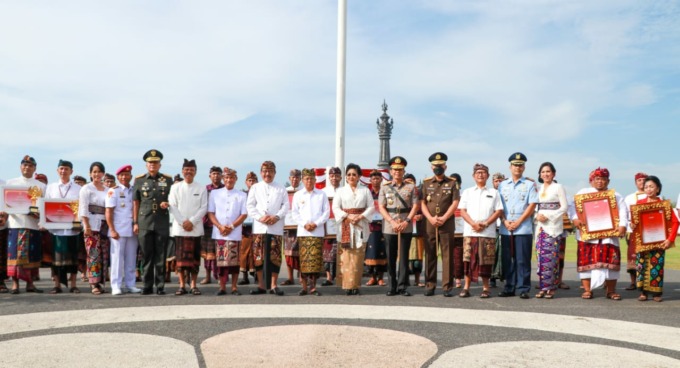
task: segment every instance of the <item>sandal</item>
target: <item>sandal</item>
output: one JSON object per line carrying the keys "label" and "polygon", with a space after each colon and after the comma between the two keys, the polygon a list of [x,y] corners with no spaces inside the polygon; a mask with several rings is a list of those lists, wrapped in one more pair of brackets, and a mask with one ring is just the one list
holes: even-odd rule
{"label": "sandal", "polygon": [[633,284],[631,284],[627,287],[624,289],[630,291],[635,290],[637,289],[636,285],[632,283]]}
{"label": "sandal", "polygon": [[294,285],[294,282],[290,280],[285,280],[285,281],[280,284],[280,285],[285,286]]}
{"label": "sandal", "polygon": [[584,299],[593,299],[593,295],[592,292],[588,291],[586,291],[582,293],[581,298]]}
{"label": "sandal", "polygon": [[569,290],[570,288],[571,287],[567,284],[563,282],[561,282],[558,284],[558,288],[560,289]]}
{"label": "sandal", "polygon": [[366,286],[373,286],[377,284],[377,281],[373,278],[369,280],[366,284]]}
{"label": "sandal", "polygon": [[490,296],[490,290],[483,290],[480,295],[480,298],[489,298]]}
{"label": "sandal", "polygon": [[190,291],[191,294],[194,295],[200,295],[202,294],[200,290],[197,288],[191,288]]}
{"label": "sandal", "polygon": [[9,290],[3,281],[1,284],[0,282],[0,293],[8,293],[9,291]]}
{"label": "sandal", "polygon": [[554,295],[554,291],[548,291],[545,296],[545,299],[553,299],[555,294]]}
{"label": "sandal", "polygon": [[609,299],[617,301],[621,300],[621,296],[615,292],[609,292],[611,293],[607,293],[606,298]]}
{"label": "sandal", "polygon": [[20,293],[19,289],[13,289],[15,288],[11,289],[10,294],[11,294],[15,295]]}
{"label": "sandal", "polygon": [[384,286],[387,284],[383,281],[385,280],[380,279],[379,281],[378,279],[378,285],[380,286]]}
{"label": "sandal", "polygon": [[303,290],[305,289],[301,290],[300,290],[298,294],[300,296],[304,296],[308,294],[307,290]]}
{"label": "sandal", "polygon": [[316,289],[314,289],[310,291],[311,296],[312,295],[319,296],[323,295]]}
{"label": "sandal", "polygon": [[94,295],[98,295],[102,294],[101,290],[97,287],[94,287],[91,289],[91,293]]}
{"label": "sandal", "polygon": [[237,289],[233,289],[231,292],[231,295],[240,296],[241,294]]}
{"label": "sandal", "polygon": [[30,288],[27,287],[26,290],[26,292],[33,293],[43,293],[43,290],[39,289],[34,286]]}
{"label": "sandal", "polygon": [[660,296],[654,296],[653,299],[653,301],[658,302],[662,302],[663,300],[664,299]]}
{"label": "sandal", "polygon": [[638,301],[647,301],[648,299],[649,298],[645,295],[643,294],[638,297]]}
{"label": "sandal", "polygon": [[200,283],[202,285],[211,284],[211,280],[208,278],[203,279]]}
{"label": "sandal", "polygon": [[544,298],[546,295],[546,291],[541,290],[539,293],[537,293],[535,297],[538,298]]}
{"label": "sandal", "polygon": [[457,280],[455,283],[455,288],[462,288],[462,282]]}
{"label": "sandal", "polygon": [[419,287],[425,287],[425,284],[421,282],[416,285]]}
{"label": "sandal", "polygon": [[59,287],[55,287],[49,291],[49,294],[58,294],[63,292],[61,288]]}
{"label": "sandal", "polygon": [[470,297],[470,294],[468,289],[464,289],[459,293],[459,297],[464,298]]}
{"label": "sandal", "polygon": [[81,293],[80,289],[76,287],[73,287],[69,289],[69,292],[72,293],[79,294]]}
{"label": "sandal", "polygon": [[184,295],[188,293],[186,289],[183,287],[181,288],[179,288],[175,293],[176,296],[179,296]]}

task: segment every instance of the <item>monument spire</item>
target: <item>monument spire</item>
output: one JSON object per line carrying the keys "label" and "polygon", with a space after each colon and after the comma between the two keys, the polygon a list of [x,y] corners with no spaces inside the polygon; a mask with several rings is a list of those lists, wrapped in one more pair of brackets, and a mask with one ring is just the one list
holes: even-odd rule
{"label": "monument spire", "polygon": [[380,151],[379,155],[378,168],[385,169],[389,169],[390,151],[390,140],[394,122],[387,113],[388,106],[384,99],[382,106],[383,113],[376,121],[380,143]]}

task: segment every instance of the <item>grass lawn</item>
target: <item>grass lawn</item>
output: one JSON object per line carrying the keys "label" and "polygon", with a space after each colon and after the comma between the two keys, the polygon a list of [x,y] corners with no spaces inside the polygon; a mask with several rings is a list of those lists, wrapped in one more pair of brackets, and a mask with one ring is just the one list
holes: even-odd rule
{"label": "grass lawn", "polygon": [[[665,269],[680,270],[680,249],[676,248],[670,248],[666,253]],[[577,244],[574,236],[570,235],[567,239],[567,243],[566,247],[565,256],[567,262],[576,262],[576,258]],[[621,255],[622,259],[621,264],[621,271],[625,273],[626,265],[626,261],[627,243],[624,239],[620,241],[621,247]]]}

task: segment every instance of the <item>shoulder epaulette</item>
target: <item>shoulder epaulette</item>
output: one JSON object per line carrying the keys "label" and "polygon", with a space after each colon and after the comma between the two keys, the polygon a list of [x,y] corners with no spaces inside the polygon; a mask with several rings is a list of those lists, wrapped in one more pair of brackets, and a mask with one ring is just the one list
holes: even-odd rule
{"label": "shoulder epaulette", "polygon": [[166,174],[160,174],[163,176],[170,179],[172,179],[174,178],[170,175]]}
{"label": "shoulder epaulette", "polygon": [[119,185],[117,185],[111,188],[109,189],[115,189],[119,188]]}
{"label": "shoulder epaulette", "polygon": [[142,178],[147,175],[145,174],[142,174],[138,175],[134,178],[137,179]]}
{"label": "shoulder epaulette", "polygon": [[385,181],[381,184],[384,185],[389,185],[393,183],[390,181]]}
{"label": "shoulder epaulette", "polygon": [[434,179],[436,177],[432,176],[430,177],[426,177],[428,178],[423,179],[423,182],[428,181],[430,181]]}

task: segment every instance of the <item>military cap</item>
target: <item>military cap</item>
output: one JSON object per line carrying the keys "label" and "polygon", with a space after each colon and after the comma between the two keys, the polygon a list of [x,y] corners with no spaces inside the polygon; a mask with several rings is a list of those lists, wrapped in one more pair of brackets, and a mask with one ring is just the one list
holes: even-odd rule
{"label": "military cap", "polygon": [[28,163],[28,164],[37,165],[36,160],[32,157],[28,155],[25,155],[22,159],[21,164]]}
{"label": "military cap", "polygon": [[407,166],[407,162],[406,159],[400,156],[396,156],[392,158],[391,159],[389,163],[391,169],[403,169]]}
{"label": "military cap", "polygon": [[144,154],[143,159],[144,161],[149,162],[159,162],[163,159],[163,155],[160,151],[153,149],[151,149]]}
{"label": "military cap", "polygon": [[300,177],[301,175],[301,171],[297,169],[291,169],[289,173],[289,176],[292,177]]}
{"label": "military cap", "polygon": [[511,155],[508,160],[511,164],[516,165],[524,165],[527,160],[527,158],[524,154],[520,152],[516,152]]}
{"label": "military cap", "polygon": [[60,159],[57,167],[62,167],[60,166],[68,167],[72,169],[73,169],[73,164],[69,161],[64,160]]}
{"label": "military cap", "polygon": [[118,175],[124,172],[131,172],[132,170],[132,166],[128,164],[128,165],[121,166],[121,167],[116,170],[116,175]]}
{"label": "military cap", "polygon": [[441,165],[445,164],[448,158],[447,155],[441,152],[436,152],[431,155],[428,160],[433,165]]}

